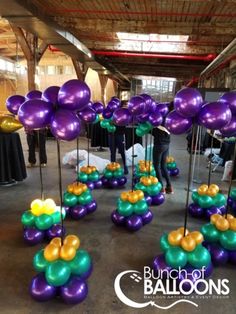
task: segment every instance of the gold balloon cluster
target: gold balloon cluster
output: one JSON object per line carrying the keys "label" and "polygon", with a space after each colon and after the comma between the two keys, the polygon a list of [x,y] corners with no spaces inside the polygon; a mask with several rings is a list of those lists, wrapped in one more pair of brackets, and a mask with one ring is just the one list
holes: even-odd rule
{"label": "gold balloon cluster", "polygon": [[97,171],[97,168],[94,166],[84,166],[80,168],[80,171],[89,175],[90,174]]}
{"label": "gold balloon cluster", "polygon": [[233,215],[227,214],[227,217],[224,217],[218,214],[213,214],[210,219],[212,224],[214,224],[217,229],[221,231],[225,231],[229,229],[235,231],[236,231],[236,219]]}
{"label": "gold balloon cluster", "polygon": [[166,162],[169,163],[175,162],[175,161],[174,157],[170,156],[169,155],[166,159]]}
{"label": "gold balloon cluster", "polygon": [[119,163],[115,162],[113,162],[109,163],[106,167],[106,169],[112,171],[113,172],[121,168],[121,165]]}
{"label": "gold balloon cluster", "polygon": [[139,190],[135,190],[135,191],[122,192],[120,197],[122,201],[127,201],[133,204],[134,204],[143,199],[144,198],[144,194],[143,191]]}
{"label": "gold balloon cluster", "polygon": [[73,183],[68,185],[67,190],[70,193],[72,193],[78,196],[80,195],[88,189],[87,185],[83,183],[79,182],[75,182]]}
{"label": "gold balloon cluster", "polygon": [[219,189],[218,185],[214,184],[211,184],[208,188],[208,185],[204,184],[200,186],[197,191],[199,195],[207,195],[212,197],[216,196],[219,191]]}
{"label": "gold balloon cluster", "polygon": [[198,244],[202,243],[203,241],[203,236],[201,232],[197,231],[189,232],[187,229],[184,237],[184,228],[182,227],[178,229],[170,232],[168,235],[168,241],[170,245],[174,246],[178,246],[182,247],[185,251],[190,252],[194,250]]}
{"label": "gold balloon cluster", "polygon": [[44,250],[44,257],[47,261],[51,262],[56,260],[60,258],[66,261],[70,261],[71,260],[75,257],[77,249],[78,249],[80,245],[80,241],[78,237],[74,235],[68,235],[64,240],[62,246],[61,238],[57,237],[52,239],[49,244],[48,244]]}
{"label": "gold balloon cluster", "polygon": [[148,186],[158,183],[158,179],[156,177],[152,176],[144,176],[142,177],[141,177],[140,181],[143,185]]}
{"label": "gold balloon cluster", "polygon": [[49,199],[44,200],[44,201],[39,199],[35,199],[35,200],[31,202],[31,211],[35,216],[39,216],[43,214],[45,214],[50,215],[54,213],[56,209],[56,205],[54,201],[55,200]]}
{"label": "gold balloon cluster", "polygon": [[139,163],[139,168],[141,172],[146,172],[151,171],[152,163],[151,161],[140,160]]}
{"label": "gold balloon cluster", "polygon": [[23,127],[23,126],[18,120],[11,116],[0,116],[0,132],[7,133],[11,133]]}

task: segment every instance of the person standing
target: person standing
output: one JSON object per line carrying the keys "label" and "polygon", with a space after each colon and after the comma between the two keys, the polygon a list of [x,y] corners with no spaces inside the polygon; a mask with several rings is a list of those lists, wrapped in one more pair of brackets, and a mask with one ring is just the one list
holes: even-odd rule
{"label": "person standing", "polygon": [[47,162],[46,147],[46,130],[32,131],[30,131],[26,130],[28,147],[28,160],[29,164],[28,166],[29,168],[37,166],[36,165],[36,148],[38,147],[40,159],[40,163],[42,167],[46,167]]}

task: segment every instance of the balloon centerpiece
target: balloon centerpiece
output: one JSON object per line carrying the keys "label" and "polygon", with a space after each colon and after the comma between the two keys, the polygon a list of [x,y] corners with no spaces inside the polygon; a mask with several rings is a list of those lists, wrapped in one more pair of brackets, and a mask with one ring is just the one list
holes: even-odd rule
{"label": "balloon centerpiece", "polygon": [[148,203],[148,205],[160,205],[164,202],[165,198],[163,193],[161,193],[162,186],[161,184],[156,177],[152,176],[145,176],[141,177],[139,182],[135,184],[135,189],[143,191],[144,194]]}
{"label": "balloon centerpiece", "polygon": [[201,217],[205,217],[209,219],[212,214],[224,214],[226,211],[226,198],[223,194],[219,193],[219,188],[216,184],[212,184],[209,186],[205,184],[204,184],[199,187],[197,191],[193,191],[192,196],[193,203],[190,204],[188,210],[191,216],[200,218]]}
{"label": "balloon centerpiece", "polygon": [[78,237],[74,235],[67,235],[63,242],[58,237],[51,240],[51,242],[43,249],[36,253],[34,257],[33,263],[35,270],[40,273],[34,277],[30,285],[30,293],[33,299],[40,301],[47,301],[59,295],[63,300],[65,302],[69,304],[76,304],[81,302],[86,298],[88,291],[86,280],[90,275],[92,271],[92,263],[90,255],[84,250],[80,249],[80,241]]}
{"label": "balloon centerpiece", "polygon": [[156,173],[152,162],[147,160],[140,160],[138,164],[136,165],[135,170],[135,175],[134,173],[135,178],[134,179],[136,183],[139,182],[140,178],[146,176],[150,176],[150,175],[154,177],[156,176]]}
{"label": "balloon centerpiece", "polygon": [[168,172],[171,177],[175,177],[179,175],[179,168],[178,168],[176,163],[174,157],[170,156],[168,156],[166,160],[166,164]]}
{"label": "balloon centerpiece", "polygon": [[84,166],[80,168],[80,170],[78,174],[77,180],[81,182],[86,184],[90,189],[97,189],[102,187],[102,181],[101,181],[99,173],[96,167],[88,165],[89,166]]}
{"label": "balloon centerpiece", "polygon": [[24,239],[28,244],[33,245],[40,243],[44,238],[51,239],[55,237],[62,236],[65,232],[64,228],[60,225],[61,219],[64,219],[66,214],[64,208],[62,208],[62,216],[58,205],[57,207],[55,203],[52,199],[41,200],[36,198],[31,204],[31,209],[24,212],[21,218],[22,223],[24,228]]}
{"label": "balloon centerpiece", "polygon": [[79,182],[75,182],[73,183],[68,185],[67,190],[64,194],[63,198],[63,202],[64,206],[68,206],[68,212],[71,218],[77,220],[82,218],[88,214],[92,213],[93,212],[97,209],[97,204],[95,200],[93,198],[90,190],[87,186],[86,184]]}
{"label": "balloon centerpiece", "polygon": [[229,262],[236,264],[236,219],[233,215],[228,214],[224,216],[217,214],[211,215],[210,223],[206,224],[202,226],[201,231],[203,233],[205,241],[204,244],[209,251],[210,252],[213,264],[218,265],[222,265]]}
{"label": "balloon centerpiece", "polygon": [[111,213],[111,218],[114,224],[118,226],[122,226],[126,227],[129,231],[135,231],[139,230],[142,226],[151,222],[153,217],[152,212],[148,209],[148,205],[145,199],[143,191],[139,190],[134,191],[122,192],[117,202],[117,209]]}
{"label": "balloon centerpiece", "polygon": [[119,163],[115,162],[112,162],[108,164],[105,169],[103,175],[101,179],[104,187],[113,188],[120,187],[125,185],[127,181],[127,179],[124,174],[124,170]]}

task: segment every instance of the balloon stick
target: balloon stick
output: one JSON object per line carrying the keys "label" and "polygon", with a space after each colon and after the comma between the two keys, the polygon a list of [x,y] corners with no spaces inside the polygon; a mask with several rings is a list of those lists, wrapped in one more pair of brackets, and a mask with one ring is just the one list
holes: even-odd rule
{"label": "balloon stick", "polygon": [[151,167],[152,153],[152,129],[150,132],[150,144],[149,159],[149,177],[151,173]]}
{"label": "balloon stick", "polygon": [[79,137],[77,137],[76,142],[77,156],[77,163],[76,161],[77,165],[77,181],[79,181],[78,177],[79,178],[80,169],[79,164]]}
{"label": "balloon stick", "polygon": [[208,180],[208,186],[210,186],[211,180],[211,173],[212,165],[211,161],[213,148],[213,138],[214,140],[213,135],[213,131],[210,131],[211,137],[210,152],[210,158],[209,165]]}
{"label": "balloon stick", "polygon": [[40,130],[37,131],[38,141],[38,147],[39,161],[39,165],[40,181],[41,196],[41,200],[44,200],[44,192],[43,179],[42,172],[41,157],[40,141]]}
{"label": "balloon stick", "polygon": [[134,157],[135,159],[136,155],[134,155],[134,117],[132,120],[132,168],[131,166],[132,170],[131,168],[132,174],[131,172],[132,181],[131,179],[132,183],[131,182],[132,186],[131,187],[133,192],[134,188]]}
{"label": "balloon stick", "polygon": [[88,162],[87,164],[89,167],[90,163],[90,146],[89,139],[89,135],[87,132],[87,144],[88,158]]}
{"label": "balloon stick", "polygon": [[[232,187],[233,177],[235,169],[236,157],[236,142],[235,144],[233,157],[232,164],[232,171],[231,173],[229,186],[228,193],[228,199],[229,199]],[[225,216],[226,218],[229,211],[229,206],[227,201],[226,210]]]}
{"label": "balloon stick", "polygon": [[[57,140],[57,148],[58,164],[58,178],[59,176],[58,185],[59,189],[60,203],[60,217],[62,230],[64,229],[63,227],[63,223],[62,206],[63,202],[62,191],[62,181],[61,164],[61,159],[60,146],[60,142],[61,141]],[[62,231],[61,238],[61,242],[63,246],[63,233]]]}

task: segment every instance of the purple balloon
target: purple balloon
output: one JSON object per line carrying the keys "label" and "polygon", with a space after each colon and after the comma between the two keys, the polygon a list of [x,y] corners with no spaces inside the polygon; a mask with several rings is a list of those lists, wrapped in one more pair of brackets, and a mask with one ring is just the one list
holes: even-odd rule
{"label": "purple balloon", "polygon": [[167,129],[168,129],[170,133],[177,135],[187,132],[191,127],[192,125],[192,119],[190,118],[185,118],[181,116],[174,110],[167,115],[165,125]]}
{"label": "purple balloon", "polygon": [[96,113],[94,109],[87,107],[89,108],[86,108],[78,113],[79,118],[85,122],[88,123],[93,123],[96,119]]}
{"label": "purple balloon", "polygon": [[151,113],[155,112],[156,104],[152,97],[150,95],[146,94],[142,94],[140,95],[143,99],[144,97],[145,105],[145,112],[150,113]]}
{"label": "purple balloon", "polygon": [[77,304],[82,302],[87,296],[88,292],[88,288],[87,284],[84,280],[79,277],[75,276],[72,276],[67,284],[64,284],[66,285],[60,287],[60,294],[63,300],[68,304]]}
{"label": "purple balloon", "polygon": [[103,184],[101,179],[100,179],[94,182],[94,188],[96,189],[100,189],[101,188]]}
{"label": "purple balloon", "polygon": [[105,108],[103,111],[102,115],[104,119],[110,119],[112,117],[113,113],[109,108]]}
{"label": "purple balloon", "polygon": [[53,298],[57,295],[57,288],[48,284],[45,277],[44,273],[39,273],[39,274],[35,276],[32,280],[29,288],[31,296],[34,300],[42,302],[45,301],[47,301]]}
{"label": "purple balloon", "polygon": [[87,84],[84,82],[76,79],[72,79],[63,84],[60,89],[58,95],[58,102],[60,107],[66,109],[72,110],[76,110],[80,111],[86,108],[90,100],[91,93],[89,88]]}
{"label": "purple balloon", "polygon": [[20,107],[18,113],[18,117],[20,121],[23,125],[29,129],[38,129],[45,128],[50,122],[51,118],[53,114],[53,106],[52,104],[39,99],[32,99],[34,100],[29,100],[23,103]]}
{"label": "purple balloon", "polygon": [[152,211],[148,210],[145,214],[141,215],[143,225],[148,224],[152,221],[153,217],[153,215]]}
{"label": "purple balloon", "polygon": [[125,216],[120,215],[117,210],[114,210],[111,215],[111,219],[115,225],[119,226],[124,225],[125,221]]}
{"label": "purple balloon", "polygon": [[217,207],[215,206],[213,206],[209,208],[205,211],[204,210],[206,217],[206,218],[210,220],[211,215],[216,214],[220,214],[220,215],[222,214],[221,210]]}
{"label": "purple balloon", "polygon": [[143,97],[139,96],[132,96],[128,103],[128,108],[131,114],[135,116],[142,115],[140,114],[144,113],[145,107],[145,101]]}
{"label": "purple balloon", "polygon": [[193,88],[184,88],[179,91],[176,94],[174,98],[174,107],[177,113],[182,116],[188,118],[195,117],[199,112],[201,108],[203,101],[201,93],[197,90]]}
{"label": "purple balloon", "polygon": [[94,182],[90,181],[86,182],[87,187],[91,190],[95,189],[94,188]]}
{"label": "purple balloon", "polygon": [[25,228],[24,231],[24,235],[23,233],[24,240],[27,244],[31,245],[35,245],[43,241],[45,233],[45,232],[32,227],[33,228],[29,227],[31,228]]}
{"label": "purple balloon", "polygon": [[227,263],[229,259],[229,256],[228,251],[219,245],[214,243],[210,243],[212,244],[208,244],[208,249],[211,255],[211,259],[213,264],[216,266],[218,266],[223,265]]}
{"label": "purple balloon", "polygon": [[153,125],[151,126],[156,127],[162,124],[163,120],[163,115],[162,117],[161,113],[157,112],[153,113],[150,113],[149,116],[149,122]]}
{"label": "purple balloon", "polygon": [[217,208],[220,210],[220,211],[222,215],[226,213],[226,207],[227,206],[223,205]]}
{"label": "purple balloon", "polygon": [[149,121],[149,113],[144,113],[136,117],[137,121],[137,122],[142,123],[148,121]]}
{"label": "purple balloon", "polygon": [[66,213],[67,216],[68,212],[69,214],[70,208],[71,207],[63,205],[63,207]]}
{"label": "purple balloon", "polygon": [[232,114],[228,104],[223,102],[212,102],[206,104],[202,107],[198,116],[198,123],[207,128],[213,130],[218,130],[224,128],[230,122],[232,118]]}
{"label": "purple balloon", "polygon": [[102,178],[101,176],[101,180],[104,187],[107,187],[108,185],[108,181],[109,183],[108,177],[107,179],[104,175]]}
{"label": "purple balloon", "polygon": [[120,104],[121,106],[121,102],[119,98],[115,96],[114,95],[111,99],[111,101],[115,102],[119,108]]}
{"label": "purple balloon", "polygon": [[152,197],[149,195],[145,195],[145,199],[149,207],[150,205],[151,207],[152,201]]}
{"label": "purple balloon", "polygon": [[220,131],[222,135],[222,136],[227,137],[232,137],[236,136],[236,116],[234,115],[231,120],[229,124],[228,124],[224,127],[220,129]]}
{"label": "purple balloon", "polygon": [[179,175],[179,169],[177,168],[173,169],[168,170],[170,175],[170,176],[175,177]]}
{"label": "purple balloon", "polygon": [[19,114],[18,113],[18,111],[20,107],[25,101],[25,97],[20,95],[15,95],[8,97],[6,101],[6,106],[9,112],[13,113],[15,115]]}
{"label": "purple balloon", "polygon": [[54,105],[56,105],[58,102],[58,95],[60,88],[59,86],[51,86],[44,90],[44,91],[42,95],[42,100],[52,103]]}
{"label": "purple balloon", "polygon": [[114,178],[113,178],[109,180],[109,184],[111,188],[115,188],[119,186],[118,179]]}
{"label": "purple balloon", "polygon": [[132,215],[127,218],[126,219],[126,226],[128,230],[133,231],[137,231],[143,226],[142,219],[140,216],[136,215]]}
{"label": "purple balloon", "polygon": [[47,230],[46,233],[47,238],[50,240],[56,237],[62,237],[62,235],[65,235],[65,228],[58,224],[55,224]]}
{"label": "purple balloon", "polygon": [[227,205],[231,207],[233,206],[234,201],[230,195],[227,200]]}
{"label": "purple balloon", "polygon": [[120,187],[126,184],[127,180],[128,179],[124,176],[122,177],[117,179],[118,183],[119,188]]}
{"label": "purple balloon", "polygon": [[194,217],[200,218],[201,216],[202,218],[205,212],[204,209],[199,206],[198,204],[192,203],[191,203],[188,208],[189,214]]}
{"label": "purple balloon", "polygon": [[[187,275],[185,272],[179,272],[178,274],[177,283],[180,285],[182,282],[182,290],[186,291],[186,292],[191,290],[192,285],[191,284],[189,281],[193,282],[191,283],[196,283],[199,279],[203,279],[206,278],[206,274],[201,271],[201,269],[198,271],[196,271],[197,269],[188,264],[182,269],[185,269],[187,271]],[[199,285],[202,283],[198,284],[198,289],[199,287]],[[212,267],[211,265],[210,267]]]}
{"label": "purple balloon", "polygon": [[117,102],[110,100],[107,105],[107,108],[112,112],[113,112],[118,109],[118,107]]}
{"label": "purple balloon", "polygon": [[131,121],[132,117],[128,109],[126,108],[118,108],[118,109],[114,111],[113,118],[114,123],[119,126],[127,126]]}
{"label": "purple balloon", "polygon": [[70,214],[71,218],[77,220],[81,219],[87,215],[87,210],[86,206],[80,205],[76,205],[70,208]]}
{"label": "purple balloon", "polygon": [[153,269],[155,273],[158,273],[160,271],[164,271],[164,270],[166,271],[162,273],[164,279],[167,278],[167,272],[169,272],[173,269],[171,267],[166,264],[165,258],[164,254],[162,254],[160,255],[155,257],[153,261]]}
{"label": "purple balloon", "polygon": [[41,99],[42,95],[42,92],[38,90],[33,90],[29,92],[28,92],[25,97],[26,97],[27,100],[40,99]]}
{"label": "purple balloon", "polygon": [[94,200],[89,203],[90,204],[85,205],[87,210],[88,215],[89,214],[94,212],[97,208],[97,204],[95,200]]}
{"label": "purple balloon", "polygon": [[76,139],[79,135],[81,127],[80,126],[80,122],[76,114],[68,110],[63,109],[59,109],[53,116],[51,120],[51,131],[54,136],[58,139],[66,141],[70,141]]}
{"label": "purple balloon", "polygon": [[169,109],[166,103],[158,103],[156,107],[155,111],[160,113],[163,117],[166,117],[169,112]]}
{"label": "purple balloon", "polygon": [[231,92],[227,92],[220,97],[220,101],[225,103],[228,104],[229,104],[230,109],[234,115],[235,113],[236,115],[236,91],[229,91]]}
{"label": "purple balloon", "polygon": [[96,102],[94,103],[93,103],[92,107],[95,111],[97,114],[102,114],[104,107],[102,103],[100,102]]}
{"label": "purple balloon", "polygon": [[165,200],[165,197],[163,193],[158,193],[158,194],[154,196],[150,196],[152,197],[152,201],[151,205],[157,205],[157,206],[162,204]]}
{"label": "purple balloon", "polygon": [[235,265],[236,265],[236,251],[228,251],[229,261],[231,263]]}

